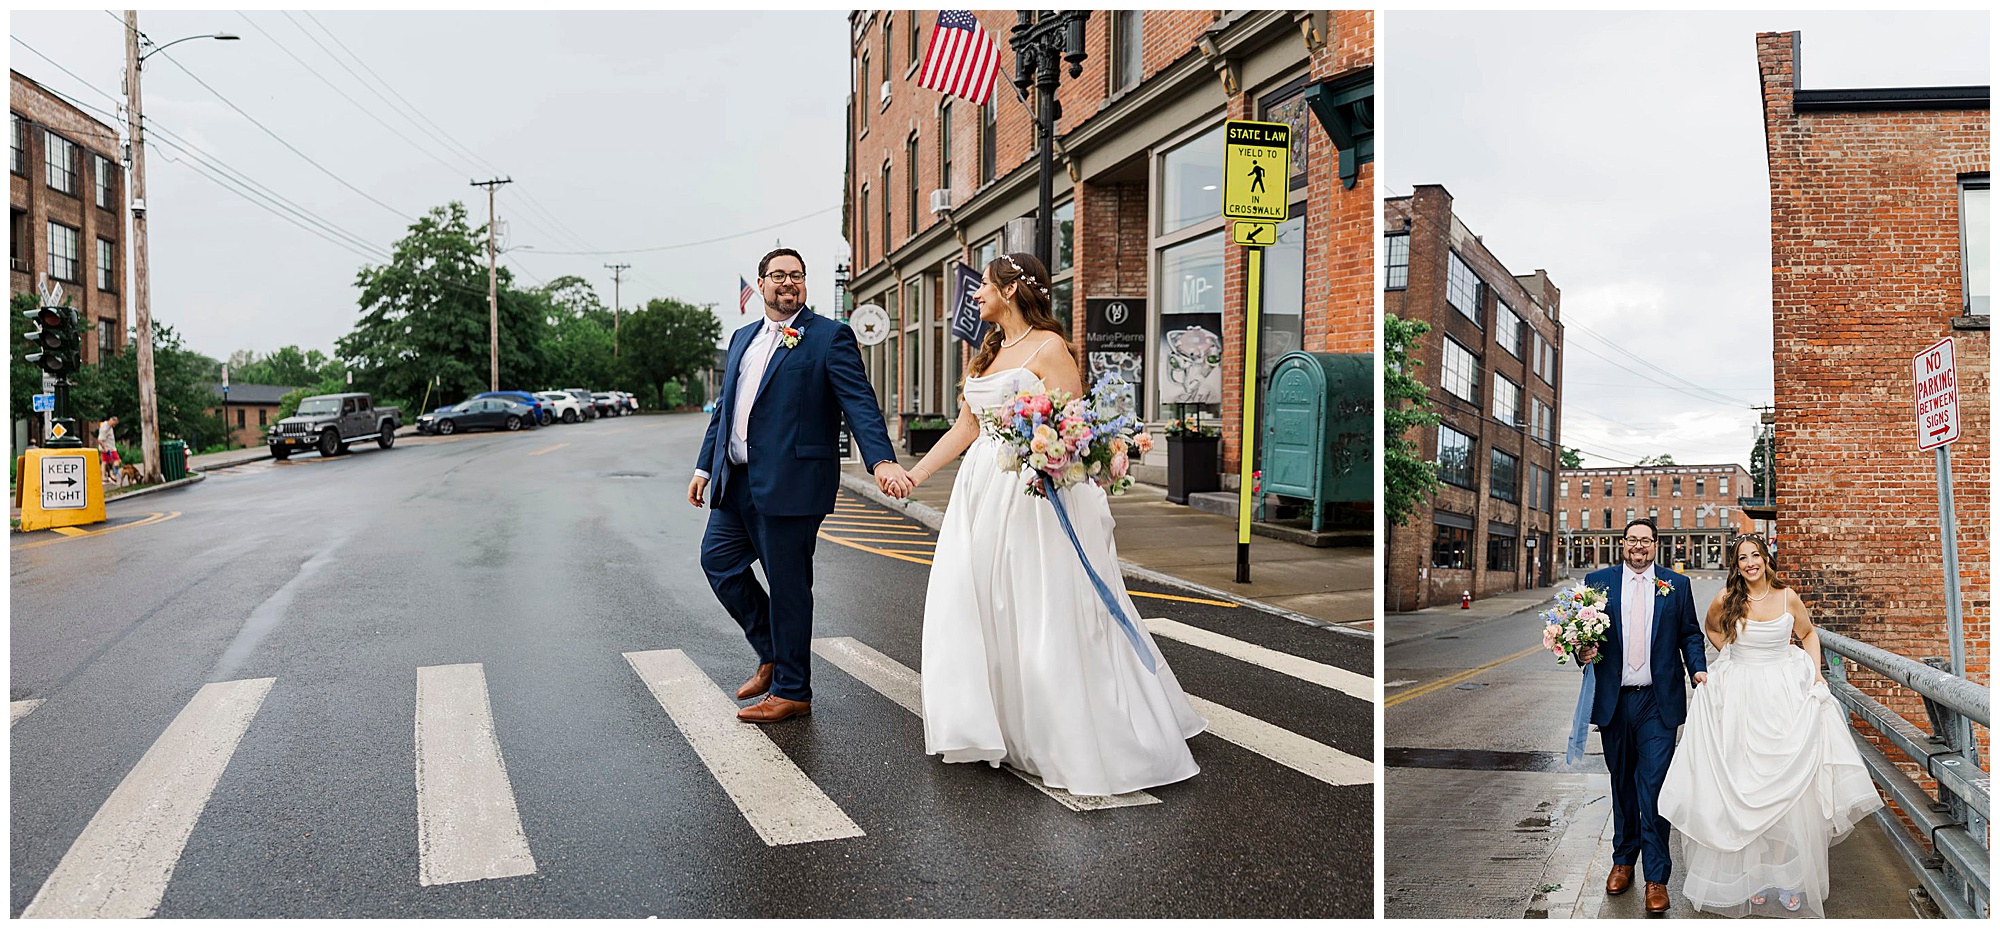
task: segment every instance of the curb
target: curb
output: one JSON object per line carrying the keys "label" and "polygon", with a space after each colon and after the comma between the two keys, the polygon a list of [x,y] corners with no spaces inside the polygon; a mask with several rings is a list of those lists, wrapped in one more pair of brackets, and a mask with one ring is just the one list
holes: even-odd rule
{"label": "curb", "polygon": [[[1262,611],[1291,621],[1360,638],[1373,639],[1376,633],[1346,627],[1277,607],[1267,603],[1176,577],[1120,559],[1121,572],[1127,576],[1175,587]],[[882,493],[873,480],[841,469],[840,478],[843,487],[880,505],[905,513],[935,531],[942,527],[943,511],[924,503],[911,500],[899,500]]]}
{"label": "curb", "polygon": [[212,462],[194,466],[192,470],[198,472],[202,472],[225,469],[259,461],[270,460],[270,456],[267,449],[264,455],[256,457],[247,457],[221,462]]}
{"label": "curb", "polygon": [[107,506],[129,499],[180,488],[201,482],[206,479],[206,474],[196,473],[184,479],[151,486],[128,492],[106,500]]}

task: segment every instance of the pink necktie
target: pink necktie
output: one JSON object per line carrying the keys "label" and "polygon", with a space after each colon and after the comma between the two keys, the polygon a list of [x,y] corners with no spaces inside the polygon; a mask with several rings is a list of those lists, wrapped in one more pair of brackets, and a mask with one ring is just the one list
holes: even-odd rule
{"label": "pink necktie", "polygon": [[1625,641],[1626,663],[1629,670],[1637,671],[1644,667],[1647,657],[1648,645],[1645,624],[1644,576],[1634,576],[1628,583],[1628,589],[1623,607],[1625,615]]}

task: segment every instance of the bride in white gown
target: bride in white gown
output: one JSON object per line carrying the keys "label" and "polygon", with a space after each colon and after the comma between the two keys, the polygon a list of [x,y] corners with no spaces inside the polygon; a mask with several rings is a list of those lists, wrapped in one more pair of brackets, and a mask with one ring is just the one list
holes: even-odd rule
{"label": "bride in white gown", "polygon": [[[982,319],[993,325],[965,380],[958,422],[909,473],[918,485],[969,448],[957,475],[937,543],[926,599],[921,670],[926,750],[948,762],[1004,763],[1078,795],[1114,795],[1183,780],[1199,772],[1185,741],[1205,728],[1142,624],[1137,638],[1151,652],[1158,674],[1149,671],[1096,592],[1050,501],[1024,493],[1020,474],[999,467],[1000,443],[981,434],[977,414],[1029,388],[1082,393],[1080,368],[1050,309],[1046,272],[1034,256],[1005,254],[985,268],[985,282],[976,295]],[[1143,623],[1122,582],[1106,493],[1087,481],[1059,492],[1090,564],[1131,622]]]}
{"label": "bride in white gown", "polygon": [[1709,665],[1707,683],[1698,688],[1659,799],[1659,813],[1689,840],[1685,895],[1697,909],[1727,915],[1822,916],[1829,887],[1828,848],[1850,834],[1857,822],[1883,805],[1849,733],[1846,714],[1821,677],[1819,640],[1802,598],[1775,577],[1768,547],[1760,536],[1738,540],[1726,588],[1709,607],[1704,629],[1720,653]]}

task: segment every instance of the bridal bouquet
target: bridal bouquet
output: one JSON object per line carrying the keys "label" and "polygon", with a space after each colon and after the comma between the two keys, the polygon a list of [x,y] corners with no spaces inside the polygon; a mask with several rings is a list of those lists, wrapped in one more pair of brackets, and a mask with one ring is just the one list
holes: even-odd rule
{"label": "bridal bouquet", "polygon": [[[1605,592],[1578,581],[1576,586],[1558,591],[1553,607],[1541,614],[1546,621],[1543,631],[1543,645],[1554,653],[1559,664],[1573,658],[1585,664],[1579,653],[1588,648],[1601,645],[1605,639],[1610,620],[1605,610],[1608,598]],[[1593,655],[1588,663],[1593,663],[1602,655]]]}
{"label": "bridal bouquet", "polygon": [[1116,375],[1101,379],[1087,397],[1074,397],[1063,391],[1025,390],[980,415],[983,429],[1002,444],[997,462],[1003,470],[1021,473],[1025,492],[1039,496],[1089,480],[1114,495],[1124,493],[1134,481],[1129,472],[1132,456],[1150,451],[1154,443],[1129,413],[1133,388]]}

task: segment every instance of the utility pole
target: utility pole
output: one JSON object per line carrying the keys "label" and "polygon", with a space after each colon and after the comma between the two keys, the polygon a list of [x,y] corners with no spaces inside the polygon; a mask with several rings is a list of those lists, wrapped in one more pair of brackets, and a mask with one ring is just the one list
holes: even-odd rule
{"label": "utility pole", "polygon": [[483,182],[473,181],[470,186],[485,187],[489,195],[488,247],[489,267],[489,391],[499,391],[497,284],[497,254],[495,240],[495,194],[497,187],[511,182],[511,177]]}
{"label": "utility pole", "polygon": [[614,275],[614,358],[618,357],[618,337],[621,277],[622,271],[631,268],[630,263],[619,263],[617,264],[607,264],[603,266],[612,270]]}
{"label": "utility pole", "polygon": [[132,194],[131,200],[134,304],[142,455],[140,484],[160,481],[158,421],[150,311],[149,270],[145,180],[144,129],[141,92],[140,39],[136,9],[125,12],[128,108],[128,143],[130,147]]}

